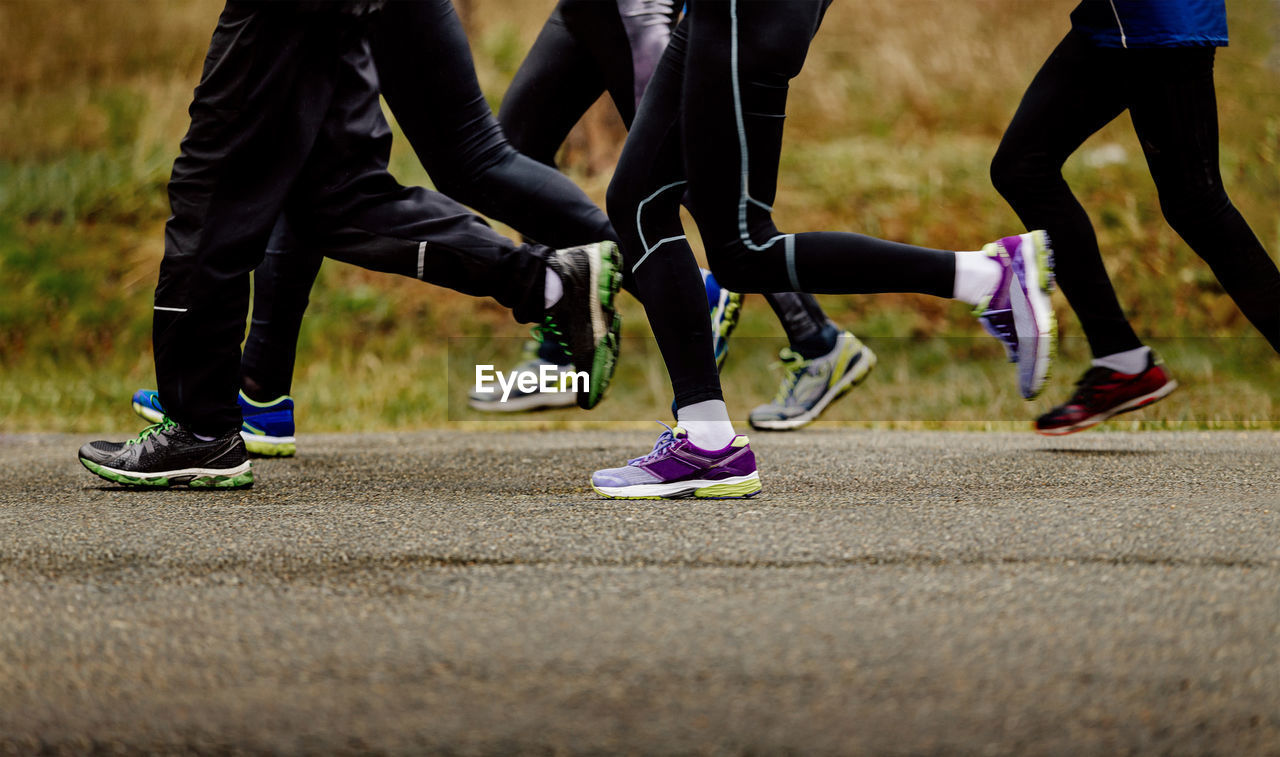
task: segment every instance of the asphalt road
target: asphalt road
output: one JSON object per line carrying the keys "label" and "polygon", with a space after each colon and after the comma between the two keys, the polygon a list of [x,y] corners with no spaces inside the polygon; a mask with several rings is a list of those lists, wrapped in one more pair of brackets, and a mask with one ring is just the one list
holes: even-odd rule
{"label": "asphalt road", "polygon": [[584,486],[588,471],[645,451],[653,435],[596,432],[387,434],[302,437],[299,459],[257,463],[258,487],[245,493],[137,492],[102,486],[73,460],[81,436],[0,436],[6,486],[0,490],[0,753],[156,751],[195,753],[271,752],[1020,754],[1280,754],[1280,433],[1091,433],[1055,440],[1020,434],[812,431],[754,438],[766,491],[747,502],[620,502],[598,499]]}

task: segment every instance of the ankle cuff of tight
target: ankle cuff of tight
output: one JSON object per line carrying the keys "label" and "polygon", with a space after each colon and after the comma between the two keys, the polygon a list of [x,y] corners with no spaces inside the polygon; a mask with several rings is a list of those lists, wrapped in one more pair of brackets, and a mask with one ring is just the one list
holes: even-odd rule
{"label": "ankle cuff of tight", "polygon": [[673,415],[677,413],[678,408],[685,408],[702,402],[714,400],[723,401],[724,399],[722,391],[718,387],[714,389],[707,389],[682,395],[678,393],[672,404]]}
{"label": "ankle cuff of tight", "polygon": [[287,386],[282,387],[274,387],[262,384],[247,376],[243,376],[241,386],[241,392],[252,401],[263,403],[268,403],[290,394],[291,387]]}
{"label": "ankle cuff of tight", "polygon": [[831,323],[827,323],[822,329],[810,336],[790,343],[791,349],[801,355],[804,359],[808,360],[820,357],[829,353],[834,349],[840,331]]}

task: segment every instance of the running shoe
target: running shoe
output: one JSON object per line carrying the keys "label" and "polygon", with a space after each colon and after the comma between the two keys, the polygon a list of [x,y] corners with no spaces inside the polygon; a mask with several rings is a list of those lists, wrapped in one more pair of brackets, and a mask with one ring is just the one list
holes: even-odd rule
{"label": "running shoe", "polygon": [[742,294],[730,291],[721,287],[711,272],[705,269],[700,269],[702,274],[711,317],[713,346],[717,369],[721,369],[727,356],[728,342],[730,336],[738,324],[744,298]]}
{"label": "running shoe", "polygon": [[607,241],[555,251],[548,257],[547,266],[561,278],[564,292],[559,301],[548,310],[543,323],[544,332],[564,345],[578,370],[588,373],[585,390],[578,383],[577,404],[584,409],[593,408],[602,399],[614,373],[619,349],[620,314],[616,313],[614,300],[622,282],[621,257],[616,244]]}
{"label": "running shoe", "polygon": [[[573,363],[548,360],[541,356],[548,353],[541,348],[547,337],[542,326],[534,326],[533,331],[534,340],[526,341],[520,360],[507,375],[527,373],[540,378],[543,370],[555,372],[557,391],[543,391],[543,384],[540,380],[530,391],[524,391],[517,386],[513,387],[504,400],[501,387],[497,384],[469,392],[469,407],[482,412],[517,412],[573,406],[578,401],[574,393],[563,391],[571,377],[566,378],[574,369]],[[744,296],[720,287],[709,271],[701,268],[710,310],[717,367],[721,366],[727,353],[728,339],[737,325]]]}
{"label": "running shoe", "polygon": [[[508,375],[520,376],[528,373],[538,379],[530,391],[523,391],[518,382],[511,387],[505,398],[501,386],[496,384],[473,390],[469,395],[469,407],[484,412],[516,412],[573,406],[577,404],[576,392],[568,390],[574,368],[572,364],[558,364],[538,357],[542,336],[540,327],[534,327],[534,340],[529,340],[525,344],[521,360]],[[554,377],[556,391],[543,391],[543,371]]]}
{"label": "running shoe", "polygon": [[1036,420],[1035,427],[1038,433],[1046,435],[1065,435],[1090,428],[1116,415],[1145,407],[1169,395],[1179,386],[1168,374],[1160,360],[1153,353],[1148,356],[1148,367],[1139,374],[1125,374],[1103,367],[1091,367],[1076,384],[1076,390],[1067,402],[1047,412]]}
{"label": "running shoe", "polygon": [[182,485],[194,488],[215,488],[238,489],[252,487],[253,474],[244,441],[235,429],[209,441],[204,441],[165,416],[161,421],[144,429],[138,438],[122,443],[95,441],[82,446],[79,452],[79,460],[87,469],[106,480],[129,486],[165,488]]}
{"label": "running shoe", "polygon": [[838,335],[834,348],[825,355],[807,360],[789,348],[784,348],[779,354],[785,372],[781,384],[773,401],[752,410],[749,416],[749,425],[758,430],[791,430],[799,428],[817,419],[829,405],[865,379],[877,362],[876,355],[850,332],[846,330]]}
{"label": "running shoe", "polygon": [[[296,455],[296,443],[294,419],[294,400],[289,396],[283,396],[269,402],[256,402],[240,391],[238,399],[243,418],[241,432],[248,452],[252,455],[270,457],[290,457]],[[143,389],[134,393],[131,403],[136,414],[153,424],[161,422],[167,417],[156,391]]]}
{"label": "running shoe", "polygon": [[596,471],[592,477],[592,488],[602,496],[619,499],[650,499],[695,498],[724,499],[752,497],[761,491],[755,458],[746,435],[737,435],[728,446],[720,450],[703,450],[689,442],[687,432],[679,426],[665,429],[648,455],[630,460],[624,467]]}
{"label": "running shoe", "polygon": [[1052,254],[1048,235],[1041,230],[1005,238],[984,247],[983,251],[1002,266],[1001,281],[987,301],[978,305],[974,312],[986,330],[1005,345],[1010,361],[1018,364],[1020,392],[1025,399],[1032,399],[1040,393],[1048,376],[1056,346],[1056,320],[1049,296],[1054,284]]}

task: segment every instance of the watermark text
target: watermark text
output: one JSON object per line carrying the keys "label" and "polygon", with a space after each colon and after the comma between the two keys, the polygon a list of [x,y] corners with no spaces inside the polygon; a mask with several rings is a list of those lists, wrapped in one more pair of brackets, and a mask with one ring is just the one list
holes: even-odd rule
{"label": "watermark text", "polygon": [[491,394],[501,391],[501,402],[507,402],[513,389],[517,389],[523,394],[539,393],[584,392],[589,391],[590,381],[589,373],[582,371],[561,370],[558,366],[549,363],[540,364],[537,371],[498,371],[493,364],[476,364],[475,369],[475,392],[479,394]]}

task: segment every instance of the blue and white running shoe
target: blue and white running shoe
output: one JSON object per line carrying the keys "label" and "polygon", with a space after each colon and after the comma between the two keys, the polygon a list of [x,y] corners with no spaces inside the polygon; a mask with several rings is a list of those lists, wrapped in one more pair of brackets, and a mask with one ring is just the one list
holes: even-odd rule
{"label": "blue and white running shoe", "polygon": [[[241,434],[248,452],[253,455],[272,457],[290,457],[296,455],[296,447],[293,398],[285,395],[269,402],[262,403],[254,401],[241,392],[238,399],[243,418]],[[141,389],[133,394],[132,405],[135,413],[151,423],[161,423],[166,416],[156,390]]]}

